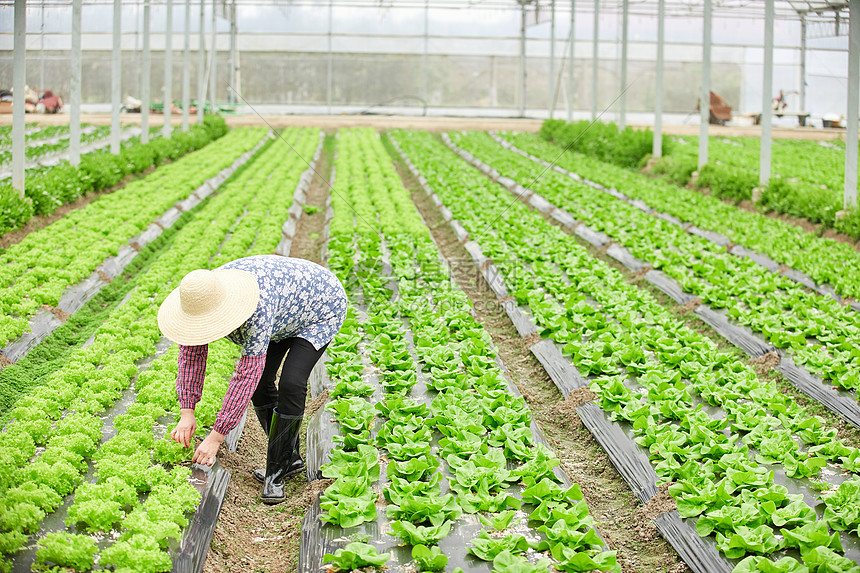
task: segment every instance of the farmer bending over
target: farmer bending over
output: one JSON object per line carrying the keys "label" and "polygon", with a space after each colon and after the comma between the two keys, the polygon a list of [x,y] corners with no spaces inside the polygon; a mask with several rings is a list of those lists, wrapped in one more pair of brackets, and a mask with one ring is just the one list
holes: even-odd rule
{"label": "farmer bending over", "polygon": [[[180,420],[170,436],[177,442],[189,446],[196,430],[194,407],[201,398],[209,343],[224,337],[242,347],[242,356],[237,363],[213,429],[197,448],[191,461],[211,466],[225,435],[237,425],[251,400],[260,423],[268,435],[266,471],[256,470],[253,475],[263,483],[261,498],[264,503],[273,504],[284,501],[284,479],[305,469],[299,453],[299,432],[304,412],[308,375],[344,322],[347,306],[346,294],[338,279],[328,270],[307,260],[272,255],[247,257],[233,261],[213,271],[196,269],[185,276],[178,287],[167,296],[158,313],[159,328],[166,337],[180,345],[176,387],[181,410]],[[283,359],[283,366],[278,386],[274,382]]]}

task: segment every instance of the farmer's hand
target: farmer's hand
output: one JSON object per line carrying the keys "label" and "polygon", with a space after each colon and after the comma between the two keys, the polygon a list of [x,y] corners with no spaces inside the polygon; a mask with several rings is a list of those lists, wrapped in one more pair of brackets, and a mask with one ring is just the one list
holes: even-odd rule
{"label": "farmer's hand", "polygon": [[175,428],[171,432],[171,438],[178,443],[186,447],[190,446],[193,437],[196,430],[196,421],[193,409],[181,409],[181,417]]}
{"label": "farmer's hand", "polygon": [[219,447],[224,440],[225,436],[213,430],[209,434],[197,448],[193,457],[192,462],[210,466],[214,463]]}

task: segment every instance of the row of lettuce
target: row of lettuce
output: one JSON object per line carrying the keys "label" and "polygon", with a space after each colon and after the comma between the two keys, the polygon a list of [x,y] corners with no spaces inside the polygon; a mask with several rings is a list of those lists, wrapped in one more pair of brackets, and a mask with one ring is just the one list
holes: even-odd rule
{"label": "row of lettuce", "polygon": [[106,148],[82,155],[79,165],[74,166],[65,160],[54,166],[33,168],[27,171],[25,178],[25,192],[22,198],[9,180],[0,183],[0,234],[21,227],[35,215],[44,215],[52,213],[60,206],[71,202],[92,191],[101,191],[117,185],[128,175],[141,173],[150,168],[158,166],[201,148],[224,135],[228,129],[223,119],[217,116],[208,116],[203,124],[192,126],[187,132],[177,131],[169,138],[156,137],[143,144],[138,137],[129,139],[122,146],[119,154],[111,154]]}
{"label": "row of lettuce", "polygon": [[685,225],[692,224],[701,229],[721,233],[734,243],[767,255],[776,262],[806,273],[819,284],[830,284],[841,297],[860,298],[860,256],[851,245],[820,237],[779,219],[756,212],[739,209],[716,198],[598,160],[586,155],[570,151],[561,154],[558,146],[548,143],[537,135],[524,133],[502,133],[499,137],[541,160],[554,163],[591,181],[619,191],[631,199],[643,201],[652,208],[678,219]]}
{"label": "row of lettuce", "polygon": [[[193,215],[136,283],[129,299],[115,308],[95,332],[92,343],[73,352],[63,367],[48,375],[30,395],[20,399],[11,413],[13,418],[0,433],[0,551],[4,556],[2,568],[8,571],[20,547],[35,540],[37,560],[44,566],[57,566],[85,572],[92,568],[98,551],[98,564],[156,573],[172,569],[167,547],[188,522],[187,512],[197,507],[199,495],[189,481],[190,470],[184,463],[192,453],[164,437],[179,414],[175,394],[177,348],[171,348],[136,376],[148,357],[157,356],[160,337],[156,317],[159,304],[189,270],[212,268],[239,257],[272,252],[280,241],[295,187],[306,166],[293,154],[284,159],[283,150],[270,143],[255,158],[194,211]],[[203,399],[196,408],[200,436],[214,423],[237,354],[234,345],[216,343],[210,350]],[[45,515],[55,511],[68,495],[67,530],[34,537]],[[283,135],[302,156],[312,156],[319,140],[315,130],[293,130]],[[102,418],[124,393],[134,401],[104,429]]]}
{"label": "row of lettuce", "polygon": [[[536,444],[530,428],[531,416],[522,397],[513,397],[496,361],[496,352],[488,335],[471,314],[467,296],[447,279],[449,274],[376,134],[370,130],[342,132],[338,140],[337,176],[339,195],[334,201],[329,264],[349,290],[353,310],[329,350],[328,373],[336,383],[327,409],[333,413],[342,432],[323,474],[336,480],[321,496],[322,520],[345,529],[379,520],[385,522],[384,530],[408,549],[405,558],[421,571],[444,570],[450,558],[465,558],[466,548],[446,544],[446,538],[464,524],[461,514],[477,514],[485,529],[470,541],[468,552],[501,572],[547,572],[551,555],[557,571],[619,570],[613,552],[604,550],[578,486],[564,488],[553,470],[560,462],[546,447]],[[403,565],[402,550],[380,553],[375,545],[354,541],[323,558],[338,570],[384,566],[393,557]],[[538,526],[526,527],[526,515],[517,511],[530,505]],[[518,482],[524,487],[520,499],[511,495],[511,487]],[[366,372],[374,372],[379,384],[370,384]],[[385,507],[384,517],[377,513],[377,503]],[[435,449],[433,436],[441,436]]]}
{"label": "row of lettuce", "polygon": [[[37,122],[27,122],[25,125],[25,142],[29,143],[52,138],[59,138],[68,136],[70,129],[68,125],[41,125]],[[9,124],[0,127],[0,148],[11,147],[13,134],[13,126]],[[85,129],[89,126],[85,123],[80,126]]]}
{"label": "row of lettuce", "polygon": [[853,342],[860,337],[860,314],[831,298],[812,292],[797,282],[768,270],[750,259],[727,253],[724,247],[706,239],[685,232],[683,228],[647,213],[633,205],[566,175],[544,167],[510,150],[504,149],[485,132],[451,133],[451,141],[503,175],[525,185],[591,228],[604,233],[612,240],[625,247],[636,257],[675,279],[684,291],[698,297],[713,309],[726,309],[729,317],[761,334],[776,347],[789,351],[797,363],[839,387],[856,392],[860,387],[860,354]]}
{"label": "row of lettuce", "polygon": [[[564,354],[591,382],[602,409],[634,431],[637,443],[648,450],[658,476],[667,483],[683,517],[698,517],[697,529],[701,535],[712,535],[717,546],[727,557],[744,558],[735,571],[855,571],[858,565],[842,556],[842,538],[857,542],[860,512],[860,452],[837,438],[837,431],[784,395],[773,381],[759,380],[752,368],[691,329],[656,302],[651,295],[627,282],[622,274],[588,253],[574,238],[513,199],[508,192],[459,159],[439,141],[426,133],[396,132],[397,141],[447,207],[504,274],[509,292],[529,310],[543,335],[562,346]],[[818,496],[825,509],[821,519],[799,494],[775,481],[778,474],[795,491],[825,490]],[[774,564],[764,557],[784,548],[797,548],[803,563],[789,556]],[[816,480],[823,470],[848,472],[840,486]]]}
{"label": "row of lettuce", "polygon": [[[68,151],[70,142],[68,131],[68,126],[53,126],[60,129],[42,129],[25,134],[26,145],[25,150],[25,157],[29,162]],[[110,126],[103,126],[99,127],[84,127],[81,132],[80,141],[82,145],[102,140],[110,134]],[[13,151],[9,149],[0,149],[0,165],[7,165],[12,161]]]}
{"label": "row of lettuce", "polygon": [[[836,220],[836,213],[843,209],[845,147],[842,141],[829,142],[805,140],[775,139],[772,144],[772,178],[762,190],[760,205],[767,210],[803,218],[847,234],[856,240],[860,238],[860,213],[855,209],[847,218]],[[709,137],[709,160],[702,168],[698,168],[698,136],[663,137],[663,156],[652,164],[653,172],[680,186],[689,185],[708,188],[715,197],[732,201],[751,200],[754,188],[759,187],[759,165],[760,139],[756,137]],[[649,130],[618,129],[614,123],[566,122],[559,120],[548,120],[542,125],[541,134],[545,139],[606,162],[626,168],[642,168],[651,157],[653,133]]]}
{"label": "row of lettuce", "polygon": [[[29,235],[0,254],[0,285],[3,293],[0,297],[0,346],[29,330],[29,320],[42,305],[56,306],[67,287],[76,284],[89,275],[110,256],[116,255],[119,249],[144,230],[177,202],[184,199],[205,182],[233,163],[239,155],[250,150],[261,141],[267,131],[263,127],[234,131],[198,153],[193,153],[127,185],[123,188],[69,214],[41,231]],[[211,137],[201,128],[193,131],[201,145]]]}

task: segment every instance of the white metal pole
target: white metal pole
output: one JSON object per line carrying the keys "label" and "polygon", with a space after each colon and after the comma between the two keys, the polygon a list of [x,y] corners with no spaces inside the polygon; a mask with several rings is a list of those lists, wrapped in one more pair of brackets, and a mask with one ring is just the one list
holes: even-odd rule
{"label": "white metal pole", "polygon": [[618,129],[623,130],[626,126],[626,117],[627,97],[626,93],[628,65],[628,36],[629,14],[629,0],[623,0],[622,15],[622,49],[621,60],[620,89],[623,90],[620,98],[619,121]]}
{"label": "white metal pole", "polygon": [[[136,61],[135,65],[139,68],[141,64],[139,59],[142,53],[139,48],[140,36],[140,31],[139,20],[141,15],[140,4],[141,4],[140,0],[136,0],[135,3],[134,28],[134,49],[133,53]],[[133,93],[139,95],[141,90],[141,79],[139,76],[135,78],[135,87]]]}
{"label": "white metal pole", "polygon": [[114,0],[113,5],[113,34],[112,57],[112,79],[111,84],[112,88],[111,123],[111,133],[110,150],[112,154],[118,154],[120,150],[120,117],[119,117],[121,101],[121,0]]}
{"label": "white metal pole", "polygon": [[41,5],[41,16],[40,39],[40,79],[39,90],[45,90],[45,14],[45,0],[42,0]]}
{"label": "white metal pole", "polygon": [[198,123],[202,124],[204,119],[204,110],[206,98],[205,60],[205,0],[200,0],[199,35],[198,66],[198,87],[197,110],[197,117]]}
{"label": "white metal pole", "polygon": [[82,0],[73,0],[72,5],[71,40],[71,55],[70,102],[71,106],[70,113],[70,151],[69,160],[72,165],[78,165],[80,161],[81,128],[80,123],[81,83],[81,34],[82,12]]}
{"label": "white metal pole", "polygon": [[594,0],[593,38],[592,76],[592,91],[591,95],[592,121],[596,121],[597,115],[598,82],[599,42],[599,17],[600,9],[599,0]]}
{"label": "white metal pole", "polygon": [[150,41],[151,13],[150,0],[144,0],[143,45],[143,65],[141,85],[141,140],[144,144],[149,141],[149,117],[151,85],[151,58]]}
{"label": "white metal pole", "polygon": [[654,128],[652,148],[652,156],[659,159],[662,155],[662,121],[664,88],[663,83],[664,63],[665,19],[665,0],[658,0],[658,19],[657,42],[655,100],[655,113]]}
{"label": "white metal pole", "polygon": [[13,134],[12,186],[18,191],[20,196],[24,198],[25,126],[25,113],[26,49],[26,0],[15,0],[14,7],[14,55],[13,78]]}
{"label": "white metal pole", "polygon": [[760,151],[760,171],[759,184],[763,186],[767,185],[770,179],[771,161],[772,115],[772,108],[771,95],[773,90],[774,36],[774,19],[775,15],[774,0],[765,0],[764,65],[762,95],[762,105]]}
{"label": "white metal pole", "polygon": [[548,97],[549,118],[552,119],[554,114],[555,102],[555,24],[556,4],[555,0],[551,0],[551,5],[550,49],[549,76],[549,99]]}
{"label": "white metal pole", "polygon": [[569,54],[568,58],[569,62],[568,71],[568,103],[567,118],[568,122],[572,122],[573,118],[573,107],[575,91],[575,61],[574,57],[575,35],[575,0],[571,0],[571,15],[570,24],[569,47]]}
{"label": "white metal pole", "polygon": [[806,73],[807,57],[807,22],[805,13],[800,13],[801,30],[800,49],[800,74],[799,97],[799,111],[806,111],[806,81],[807,77]]}
{"label": "white metal pole", "polygon": [[860,52],[860,0],[850,0],[849,9],[849,37],[848,82],[846,125],[845,183],[843,209],[857,208],[858,154],[858,113],[860,105]]}
{"label": "white metal pole", "polygon": [[712,9],[711,0],[704,0],[703,11],[703,42],[700,105],[700,130],[698,156],[698,167],[700,168],[708,162],[708,140],[710,109],[710,83],[711,31]]}
{"label": "white metal pole", "polygon": [[332,32],[333,34],[333,0],[329,0],[328,13],[328,27],[327,50],[327,81],[326,94],[327,112],[330,116],[332,112],[332,95],[333,73]]}
{"label": "white metal pole", "polygon": [[191,7],[191,0],[186,0],[185,4],[184,27],[184,44],[182,74],[182,131],[188,131],[189,127],[190,87],[190,29]]}
{"label": "white metal pole", "polygon": [[422,59],[423,88],[422,90],[425,107],[428,105],[429,99],[429,70],[428,65],[429,43],[429,0],[425,0],[425,7],[424,30],[424,39]]}
{"label": "white metal pole", "polygon": [[213,0],[212,5],[211,32],[210,66],[209,77],[209,85],[211,108],[213,114],[217,113],[216,102],[216,81],[217,75],[216,71],[217,61],[217,44],[216,15],[216,8],[218,0]]}
{"label": "white metal pole", "polygon": [[241,87],[242,83],[241,78],[241,53],[238,44],[238,12],[236,6],[235,0],[234,1],[233,5],[234,15],[234,35],[236,38],[236,48],[234,68],[234,87],[235,91],[234,96],[234,103],[237,102],[237,94],[242,94]]}
{"label": "white metal pole", "polygon": [[527,12],[525,3],[521,3],[521,18],[520,41],[520,58],[519,99],[519,117],[525,117],[526,99],[526,20]]}
{"label": "white metal pole", "polygon": [[[233,0],[230,6],[230,72],[228,75],[232,86],[237,90],[236,78],[238,69],[237,22],[236,2]],[[238,102],[236,94],[233,90],[228,90],[228,102],[234,104]]]}
{"label": "white metal pole", "polygon": [[162,129],[162,136],[166,138],[170,138],[172,126],[171,124],[172,108],[172,85],[173,81],[172,64],[172,52],[173,4],[173,0],[166,0],[166,17],[164,66],[164,100],[163,115],[164,121]]}

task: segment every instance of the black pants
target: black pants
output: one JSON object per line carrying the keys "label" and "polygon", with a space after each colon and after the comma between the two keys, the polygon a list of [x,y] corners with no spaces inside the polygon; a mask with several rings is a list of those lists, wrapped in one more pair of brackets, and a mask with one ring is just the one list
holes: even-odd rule
{"label": "black pants", "polygon": [[[276,403],[279,414],[287,416],[302,416],[304,412],[308,378],[312,370],[328,345],[316,350],[310,342],[302,338],[290,338],[269,344],[264,369],[257,387],[252,397],[252,402],[255,407],[270,407]],[[274,384],[278,369],[286,354],[278,386]]]}

